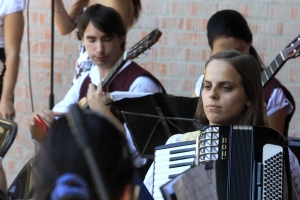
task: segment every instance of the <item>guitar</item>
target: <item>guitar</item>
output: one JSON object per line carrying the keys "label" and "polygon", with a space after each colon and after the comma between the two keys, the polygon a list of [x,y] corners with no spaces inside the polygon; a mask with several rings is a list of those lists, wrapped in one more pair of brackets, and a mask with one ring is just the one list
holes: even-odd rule
{"label": "guitar", "polygon": [[[155,29],[137,43],[127,51],[125,51],[112,68],[109,73],[103,81],[102,84],[103,90],[107,92],[109,85],[114,79],[125,62],[131,59],[137,58],[139,55],[143,53],[152,46],[158,41],[162,34],[161,30]],[[81,109],[85,109],[89,106],[87,102],[86,97],[83,97],[78,103],[79,107],[83,108]]]}
{"label": "guitar", "polygon": [[298,57],[300,54],[300,34],[295,38],[286,46],[284,50],[280,51],[278,55],[276,57],[267,68],[263,71],[261,75],[263,89],[273,76],[274,77],[285,63],[289,59]]}

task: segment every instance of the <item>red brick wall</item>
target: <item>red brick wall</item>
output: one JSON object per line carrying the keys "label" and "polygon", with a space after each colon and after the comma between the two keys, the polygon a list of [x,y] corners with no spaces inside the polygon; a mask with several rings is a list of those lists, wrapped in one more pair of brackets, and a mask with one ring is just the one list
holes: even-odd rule
{"label": "red brick wall", "polygon": [[[209,58],[210,52],[206,38],[206,24],[209,17],[217,11],[228,8],[240,11],[246,18],[249,23],[254,35],[253,43],[267,66],[290,40],[300,33],[300,7],[299,0],[224,0],[220,1],[214,0],[209,1],[203,0],[142,0],[143,13],[139,21],[128,34],[127,47],[131,46],[154,28],[159,28],[163,33],[161,39],[153,48],[153,53],[136,61],[154,74],[163,83],[169,94],[190,96],[193,92],[196,81],[203,70],[205,61]],[[31,73],[34,107],[48,106],[50,89],[50,68],[51,8],[51,0],[45,1],[30,1],[29,10],[29,15],[31,67]],[[15,104],[17,112],[16,119],[19,126],[18,136],[4,160],[3,164],[6,171],[9,185],[27,161],[34,155],[34,145],[29,137],[28,128],[28,117],[31,112],[29,89],[27,39],[26,25],[22,46],[20,70],[15,96]],[[74,64],[76,60],[78,43],[74,33],[61,37],[56,29],[55,34],[54,85],[55,103],[61,100],[70,86],[72,81]],[[299,109],[300,91],[300,72],[298,68],[300,64],[300,58],[287,62],[276,77],[286,85],[293,94]],[[298,108],[290,125],[290,135],[300,137],[300,128],[298,122],[300,118],[300,112]],[[68,9],[74,0],[65,0],[65,5]],[[27,9],[24,13],[25,17]]]}

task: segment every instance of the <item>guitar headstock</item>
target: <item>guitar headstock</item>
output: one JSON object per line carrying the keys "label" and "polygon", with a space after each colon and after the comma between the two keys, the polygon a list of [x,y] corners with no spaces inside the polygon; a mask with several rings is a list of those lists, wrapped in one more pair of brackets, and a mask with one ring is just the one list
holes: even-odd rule
{"label": "guitar headstock", "polygon": [[160,30],[156,29],[154,30],[146,36],[140,41],[132,47],[127,51],[125,52],[124,56],[124,60],[133,59],[137,57],[148,49],[156,43],[159,39],[162,34],[162,33]]}
{"label": "guitar headstock", "polygon": [[288,60],[289,59],[298,57],[300,54],[300,34],[290,42],[282,52],[282,53],[285,58],[285,60]]}

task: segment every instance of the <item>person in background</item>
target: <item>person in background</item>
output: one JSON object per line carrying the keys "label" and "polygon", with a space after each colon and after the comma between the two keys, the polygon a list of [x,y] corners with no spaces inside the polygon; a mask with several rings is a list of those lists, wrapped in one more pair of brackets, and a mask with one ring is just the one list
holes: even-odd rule
{"label": "person in background", "polygon": [[[202,124],[206,126],[217,125],[242,125],[265,126],[263,107],[263,98],[260,72],[261,73],[260,65],[251,55],[245,54],[235,50],[229,51],[222,51],[213,55],[206,63],[204,77],[200,92],[201,91],[195,116],[200,122]],[[289,155],[290,165],[293,183],[293,195],[299,196],[300,192],[299,183],[300,173],[299,162],[293,153],[289,150]],[[201,130],[196,131],[183,134],[175,134],[168,139],[167,144],[192,140],[196,140]],[[145,178],[144,183],[152,195],[153,185],[153,164],[149,170]]]}
{"label": "person in background", "polygon": [[[226,50],[237,50],[244,53],[252,55],[261,65],[261,72],[265,69],[264,65],[252,44],[253,40],[251,31],[244,17],[239,12],[232,10],[221,10],[210,17],[207,26],[207,34],[208,42],[213,54]],[[266,104],[266,111],[268,126],[276,130],[287,137],[288,133],[289,123],[295,111],[295,103],[292,95],[276,78],[272,78],[263,90],[264,100]],[[203,76],[200,76],[195,88],[195,91],[193,97],[200,95],[200,89],[202,85]]]}
{"label": "person in background", "polygon": [[[71,131],[70,123],[65,115],[55,121],[47,136],[41,145],[40,149],[35,159],[33,175],[33,184],[35,195],[35,199],[49,199],[53,200],[68,199],[100,199],[96,191],[96,186],[93,180],[93,176],[82,150],[78,145]],[[79,113],[84,120],[85,132],[89,146],[94,156],[96,166],[99,171],[109,199],[124,199],[128,200],[132,199],[132,193],[134,186],[134,168],[125,135],[123,131],[117,128],[114,123],[99,113],[89,110]]]}
{"label": "person in background", "polygon": [[[128,31],[137,21],[140,15],[141,8],[141,4],[140,0],[78,0],[73,4],[69,13],[67,13],[62,0],[55,0],[55,24],[61,34],[64,35],[71,33],[77,27],[77,23],[79,16],[83,13],[85,9],[92,5],[97,4],[101,4],[105,6],[113,8],[121,15],[126,31]],[[88,53],[80,41],[79,50],[79,55],[76,63],[75,72],[73,82],[80,77],[81,73],[85,72],[90,70],[93,65],[93,61],[89,58]],[[79,35],[79,40],[81,39]]]}
{"label": "person in background", "polygon": [[[1,0],[0,3],[0,75],[0,94],[1,98],[0,103],[0,117],[3,118],[12,120],[15,115],[15,110],[13,101],[14,97],[14,91],[17,79],[19,67],[20,59],[20,53],[21,43],[23,35],[24,24],[23,11],[25,8],[26,4],[25,0]],[[0,188],[6,191],[6,179],[4,171],[0,163]]]}

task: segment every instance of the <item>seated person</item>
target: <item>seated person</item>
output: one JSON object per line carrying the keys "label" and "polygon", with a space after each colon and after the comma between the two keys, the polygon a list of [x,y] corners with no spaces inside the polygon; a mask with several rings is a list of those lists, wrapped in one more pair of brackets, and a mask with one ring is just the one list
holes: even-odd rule
{"label": "seated person", "polygon": [[[93,176],[82,152],[75,140],[70,128],[67,118],[64,116],[55,121],[49,133],[43,142],[36,157],[33,174],[33,178],[35,195],[35,199],[90,199],[100,199],[96,191],[96,187],[93,181]],[[134,185],[134,168],[124,132],[119,129],[109,120],[102,115],[87,109],[82,115],[85,121],[87,138],[98,168],[101,174],[109,199],[132,199],[132,193]]]}
{"label": "seated person", "polygon": [[[263,97],[259,64],[253,57],[247,54],[243,54],[237,51],[234,50],[230,51],[226,51],[215,54],[206,62],[205,69],[205,73],[200,96],[196,112],[196,118],[204,125],[242,125],[265,126],[263,103]],[[289,150],[290,158],[291,172],[292,176],[294,191],[293,195],[298,196],[300,193],[299,186],[300,170],[298,161],[294,154]],[[199,131],[174,135],[168,139],[167,144],[191,140],[195,140],[199,133]],[[145,178],[144,183],[152,195],[153,185],[153,164],[149,170]]]}
{"label": "seated person", "polygon": [[[88,72],[83,73],[74,83],[62,101],[55,105],[53,110],[46,109],[40,109],[35,111],[30,119],[30,131],[33,139],[40,143],[46,135],[33,120],[38,114],[47,124],[50,128],[54,121],[56,115],[67,112],[69,105],[79,102],[82,98],[87,97],[88,104],[90,109],[95,111],[100,98],[104,96],[109,97],[109,92],[118,91],[123,91],[147,93],[152,93],[163,92],[164,88],[155,77],[131,60],[124,62],[119,72],[112,81],[107,90],[102,90],[102,82],[109,74],[112,69],[124,52],[126,39],[126,31],[121,17],[118,12],[111,8],[99,4],[95,4],[87,8],[81,15],[78,22],[78,30],[84,46],[95,66]],[[134,165],[139,169],[143,167],[147,159],[139,157],[128,130],[126,136],[130,145],[131,154],[134,159]],[[111,99],[107,98],[106,107],[110,108],[110,105]],[[108,117],[113,113],[108,112],[104,115]]]}

